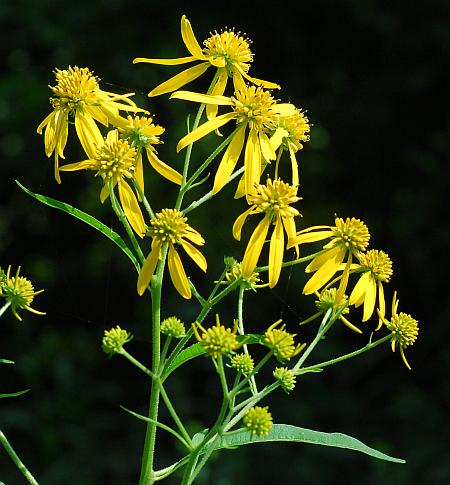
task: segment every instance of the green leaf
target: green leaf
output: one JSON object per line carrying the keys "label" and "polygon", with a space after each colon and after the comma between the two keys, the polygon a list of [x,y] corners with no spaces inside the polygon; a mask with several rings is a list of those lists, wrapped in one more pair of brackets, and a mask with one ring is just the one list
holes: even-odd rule
{"label": "green leaf", "polygon": [[[167,369],[165,369],[163,376],[164,381],[172,372],[185,363],[195,358],[206,354],[206,353],[201,343],[198,342],[181,351],[173,361],[172,361]],[[248,334],[246,335],[238,335],[236,339],[240,342],[245,341],[246,344],[250,344],[261,343],[262,337],[261,335],[253,334]]]}
{"label": "green leaf", "polygon": [[116,244],[129,258],[133,263],[138,272],[140,271],[140,266],[138,261],[135,256],[118,233],[117,233],[91,215],[84,212],[68,204],[40,194],[34,193],[26,188],[16,180],[17,185],[25,192],[33,197],[42,203],[54,208],[58,209],[86,223],[100,232]]}
{"label": "green leaf", "polygon": [[27,390],[19,391],[14,393],[0,394],[0,398],[14,397],[19,396],[28,392],[29,392],[29,389],[25,389]]}
{"label": "green leaf", "polygon": [[299,442],[347,449],[361,452],[376,458],[396,463],[405,463],[405,460],[389,456],[366,445],[357,439],[341,433],[328,433],[297,427],[292,425],[274,424],[272,428],[268,434],[264,436],[258,436],[254,435],[248,430],[242,429],[224,435],[213,445],[215,449],[227,448],[231,446],[239,446],[256,443],[273,442]]}
{"label": "green leaf", "polygon": [[14,361],[9,360],[5,359],[1,359],[0,357],[0,363],[9,364],[14,364]]}

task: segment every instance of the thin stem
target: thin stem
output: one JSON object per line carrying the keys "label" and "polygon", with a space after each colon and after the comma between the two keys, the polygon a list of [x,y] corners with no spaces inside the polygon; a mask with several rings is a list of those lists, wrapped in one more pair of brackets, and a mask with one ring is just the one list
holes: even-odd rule
{"label": "thin stem", "polygon": [[157,378],[156,374],[155,374],[147,368],[136,359],[124,349],[122,348],[118,353],[123,356],[128,360],[134,365],[146,374],[152,379],[156,379]]}
{"label": "thin stem", "polygon": [[121,207],[116,198],[112,184],[112,183],[109,184],[110,196],[111,204],[114,211],[124,227],[135,250],[140,260],[141,264],[144,262],[145,258],[139,245],[136,239],[133,231]]}
{"label": "thin stem", "polygon": [[17,454],[11,445],[2,431],[0,429],[0,443],[5,449],[8,454],[15,465],[24,476],[30,484],[34,485],[38,485],[38,483],[31,473],[26,467]]}
{"label": "thin stem", "polygon": [[7,301],[2,307],[0,310],[0,318],[3,315],[6,310],[10,307],[11,303],[10,301]]}
{"label": "thin stem", "polygon": [[[273,352],[269,351],[254,368],[249,374],[245,376],[245,378],[229,393],[233,396],[237,394],[239,390],[243,388],[250,380],[253,376],[254,377],[265,364],[273,354]],[[239,405],[235,407],[239,409]]]}
{"label": "thin stem", "polygon": [[[320,253],[315,253],[311,255],[305,256],[306,257],[296,259],[292,261],[284,262],[282,265],[283,268],[292,266],[305,262],[312,260],[316,256],[321,253],[319,252]],[[269,267],[270,266],[263,266],[259,267],[256,267],[254,271],[259,273],[264,271],[268,271]]]}
{"label": "thin stem", "polygon": [[[162,249],[162,259],[159,263],[154,277],[151,284],[152,310],[152,371],[155,375],[159,369],[160,361],[160,316],[162,284],[167,253],[167,245]],[[156,435],[156,426],[153,422],[148,422],[143,452],[140,480],[140,485],[149,485],[154,484],[153,469]],[[156,379],[152,380],[150,397],[148,418],[153,421],[157,421],[159,408],[160,384]]]}
{"label": "thin stem", "polygon": [[135,176],[134,175],[132,181],[134,187],[137,191],[142,202],[151,220],[155,217],[154,213],[146,197]]}

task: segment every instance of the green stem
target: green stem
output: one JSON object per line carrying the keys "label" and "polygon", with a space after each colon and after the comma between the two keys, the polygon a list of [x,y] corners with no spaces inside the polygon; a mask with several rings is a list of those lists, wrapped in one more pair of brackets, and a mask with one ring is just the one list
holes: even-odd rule
{"label": "green stem", "polygon": [[145,195],[137,181],[135,176],[134,175],[132,181],[134,187],[137,191],[148,214],[151,220],[155,217],[154,213]]}
{"label": "green stem", "polygon": [[117,216],[123,225],[136,252],[140,260],[141,264],[144,262],[145,258],[139,245],[136,239],[133,231],[121,207],[116,198],[113,187],[111,182],[109,186],[110,194],[110,198],[112,207]]}
{"label": "green stem", "polygon": [[[284,268],[296,265],[305,262],[312,260],[316,256],[320,253],[321,252],[306,256],[305,257],[296,259],[292,261],[284,262],[282,265],[283,269]],[[268,271],[269,267],[270,266],[263,266],[259,267],[256,267],[254,271],[259,273],[264,271]]]}
{"label": "green stem", "polygon": [[0,310],[0,318],[3,315],[6,310],[10,307],[11,303],[10,301],[7,301],[2,307]]}
{"label": "green stem", "polygon": [[151,371],[142,364],[124,349],[122,348],[118,353],[123,356],[128,360],[134,365],[141,370],[146,374],[152,379],[156,379],[157,378],[156,374]]}
{"label": "green stem", "polygon": [[24,476],[30,484],[34,485],[38,485],[38,483],[31,473],[20,459],[2,431],[0,429],[0,443],[5,449],[8,454],[15,465]]}
{"label": "green stem", "polygon": [[[156,274],[153,278],[151,284],[152,310],[152,371],[155,375],[158,371],[160,363],[160,317],[162,284],[167,253],[167,245],[162,249],[162,259],[158,264]],[[142,459],[140,479],[139,485],[149,485],[154,484],[153,469],[156,435],[156,425],[148,421]],[[149,420],[157,421],[160,395],[160,383],[156,380],[152,380],[148,416]]]}

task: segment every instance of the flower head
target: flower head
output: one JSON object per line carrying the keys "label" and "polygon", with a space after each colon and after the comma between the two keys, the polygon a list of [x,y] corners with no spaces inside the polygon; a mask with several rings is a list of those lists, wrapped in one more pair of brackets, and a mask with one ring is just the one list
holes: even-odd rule
{"label": "flower head", "polygon": [[376,304],[377,294],[379,303],[380,316],[378,330],[382,324],[382,318],[385,313],[385,303],[383,286],[382,284],[389,281],[393,273],[391,260],[385,252],[377,250],[370,250],[365,253],[358,253],[359,264],[356,265],[355,272],[361,275],[350,296],[349,304],[357,307],[364,303],[363,317],[362,321],[367,321],[373,313]]}
{"label": "flower head", "polygon": [[252,274],[257,264],[271,223],[275,226],[270,240],[269,257],[269,287],[274,287],[278,281],[283,261],[284,251],[284,230],[287,234],[288,240],[295,236],[296,229],[294,218],[301,214],[290,205],[302,199],[297,196],[297,188],[279,180],[272,181],[269,177],[265,185],[258,184],[253,194],[249,196],[249,201],[252,206],[237,218],[233,226],[233,236],[240,241],[243,224],[249,215],[264,214],[264,218],[260,221],[249,240],[242,263],[242,274],[245,279]]}
{"label": "flower head", "polygon": [[131,147],[136,148],[138,152],[137,159],[135,163],[135,175],[140,187],[144,192],[144,181],[142,159],[141,151],[145,150],[149,162],[153,169],[161,175],[176,184],[181,185],[182,179],[182,175],[165,163],[159,159],[156,152],[155,145],[162,143],[159,136],[166,130],[162,127],[154,124],[153,119],[149,116],[129,115],[126,119],[121,117],[117,118],[116,122],[121,138],[128,141]]}
{"label": "flower head", "polygon": [[67,141],[69,124],[74,120],[75,128],[79,139],[87,155],[91,158],[95,157],[97,145],[101,145],[103,141],[102,136],[98,127],[96,121],[106,126],[115,120],[120,110],[138,112],[143,110],[139,108],[128,98],[135,93],[130,93],[123,95],[118,95],[101,90],[99,86],[99,78],[92,73],[89,68],[70,67],[65,70],[54,70],[57,84],[50,88],[54,94],[50,99],[53,110],[41,123],[36,130],[40,135],[45,127],[45,151],[48,158],[54,153],[55,159],[55,178],[60,184],[59,167],[59,158],[64,158],[64,149]]}
{"label": "flower head", "polygon": [[123,346],[133,338],[131,334],[117,325],[116,327],[109,330],[104,330],[104,335],[102,339],[102,349],[109,357],[117,353],[121,353]]}
{"label": "flower head", "polygon": [[249,354],[245,353],[240,353],[235,355],[231,358],[230,365],[233,368],[237,371],[245,375],[249,374],[253,370],[254,366],[254,360]]}
{"label": "flower head", "polygon": [[323,246],[324,251],[320,252],[305,269],[306,272],[314,272],[314,274],[308,281],[303,290],[303,294],[312,294],[324,286],[334,275],[340,268],[347,255],[347,259],[341,280],[338,290],[338,300],[341,299],[346,288],[353,256],[366,249],[369,243],[370,235],[367,226],[360,220],[352,217],[344,219],[335,216],[335,226],[314,226],[303,230],[297,233],[289,242],[288,247],[327,239],[331,239],[327,244]]}
{"label": "flower head", "polygon": [[102,144],[97,146],[95,157],[79,162],[65,165],[59,168],[62,171],[68,171],[89,170],[96,171],[96,176],[100,176],[104,184],[100,194],[100,199],[102,204],[110,194],[110,190],[118,186],[120,201],[127,219],[134,230],[141,238],[144,235],[146,228],[143,216],[136,196],[127,181],[133,178],[135,167],[136,149],[129,144],[127,140],[120,139],[118,130],[110,130]]}
{"label": "flower head", "polygon": [[273,421],[271,413],[269,411],[267,406],[265,407],[255,406],[247,411],[243,418],[243,422],[244,426],[250,430],[252,434],[260,436],[267,435],[271,429],[273,425]]}
{"label": "flower head", "polygon": [[191,55],[187,57],[172,59],[135,58],[132,63],[148,63],[166,65],[180,65],[200,61],[200,63],[181,72],[159,85],[150,92],[148,96],[155,96],[171,92],[178,89],[201,76],[210,66],[217,68],[217,74],[216,81],[212,88],[212,94],[223,95],[229,78],[233,78],[235,88],[244,85],[244,78],[253,83],[270,89],[279,88],[277,84],[255,78],[248,75],[250,64],[253,60],[253,55],[250,49],[250,41],[237,32],[231,29],[213,33],[209,38],[204,41],[204,48],[200,47],[189,21],[184,14],[181,19],[181,33],[184,44]]}
{"label": "flower head", "polygon": [[230,284],[240,279],[243,281],[241,283],[247,291],[250,289],[254,291],[258,288],[261,288],[267,286],[267,284],[262,284],[259,277],[259,273],[253,271],[250,276],[246,278],[243,277],[242,272],[242,262],[237,262],[234,258],[230,257],[225,259],[226,265],[228,269],[225,274],[224,284]]}
{"label": "flower head", "polygon": [[383,315],[382,319],[387,328],[391,331],[391,347],[393,352],[395,352],[397,346],[398,347],[403,361],[408,369],[411,370],[410,366],[406,359],[404,352],[405,348],[414,344],[417,339],[418,333],[419,332],[418,321],[408,314],[402,312],[398,313],[398,304],[399,302],[397,298],[396,292],[394,292],[392,304],[392,315],[390,320],[387,320]]}
{"label": "flower head", "polygon": [[[231,121],[235,120],[238,125],[217,169],[212,192],[214,194],[219,192],[232,174],[242,152],[244,149],[244,193],[248,194],[252,192],[255,186],[259,182],[263,167],[268,162],[276,159],[276,154],[268,136],[276,125],[276,116],[288,116],[295,113],[296,107],[289,103],[277,103],[270,92],[259,87],[242,85],[236,92],[234,96],[229,97],[214,95],[206,95],[185,91],[178,91],[172,94],[171,98],[181,99],[218,106],[222,105],[230,107],[232,111],[218,116],[206,122],[182,138],[177,145],[177,152]],[[249,132],[245,143],[247,127]]]}
{"label": "flower head", "polygon": [[281,319],[270,326],[265,333],[264,336],[263,344],[273,351],[273,353],[276,358],[281,361],[289,360],[296,355],[301,352],[301,351],[305,345],[295,344],[294,338],[297,334],[291,334],[285,330],[285,325],[283,325],[279,328],[275,328],[281,323]]}
{"label": "flower head", "polygon": [[176,209],[164,209],[160,212],[155,214],[155,218],[151,219],[147,235],[153,238],[151,250],[140,271],[137,284],[137,290],[140,296],[143,294],[151,279],[161,256],[161,251],[162,247],[168,245],[168,266],[171,279],[176,289],[184,298],[189,299],[191,296],[191,289],[179,255],[176,249],[176,245],[181,245],[187,253],[200,268],[206,272],[207,266],[206,260],[202,254],[192,243],[200,246],[204,245],[204,239],[197,231],[187,224],[187,219],[181,212]]}
{"label": "flower head", "polygon": [[161,322],[160,331],[161,333],[174,338],[180,338],[184,337],[186,333],[184,324],[181,320],[174,316],[165,319]]}
{"label": "flower head", "polygon": [[296,376],[292,370],[286,367],[278,367],[274,370],[273,375],[280,385],[283,390],[288,394],[295,388],[296,382]]}
{"label": "flower head", "polygon": [[0,296],[4,297],[9,305],[14,316],[20,321],[22,321],[22,319],[17,312],[20,308],[39,315],[45,315],[45,312],[41,312],[34,309],[30,306],[33,301],[35,296],[43,292],[44,290],[35,291],[33,285],[29,279],[20,275],[20,265],[18,268],[15,275],[11,277],[11,266],[9,266],[6,274],[0,269]]}
{"label": "flower head", "polygon": [[[216,325],[206,329],[199,323],[197,322],[192,326],[196,337],[205,350],[207,355],[215,359],[223,355],[227,355],[234,352],[241,345],[238,341],[236,335],[237,327],[236,323],[233,330],[232,330],[221,325],[219,315],[216,315]],[[198,330],[199,328],[202,332],[201,336]]]}

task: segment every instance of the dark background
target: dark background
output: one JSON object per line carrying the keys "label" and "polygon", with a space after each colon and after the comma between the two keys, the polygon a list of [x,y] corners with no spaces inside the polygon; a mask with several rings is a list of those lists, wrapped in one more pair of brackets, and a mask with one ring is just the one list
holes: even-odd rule
{"label": "dark background", "polygon": [[[407,459],[406,466],[383,462],[358,453],[299,444],[268,444],[217,454],[198,482],[203,484],[266,483],[334,483],[339,475],[349,484],[441,484],[450,483],[449,379],[449,308],[447,266],[450,231],[448,212],[449,167],[448,64],[450,45],[450,4],[445,0],[422,2],[353,0],[262,3],[189,2],[189,7],[170,1],[80,0],[76,2],[7,0],[0,3],[0,266],[21,265],[25,275],[46,292],[35,300],[35,308],[47,311],[46,318],[27,313],[21,324],[8,314],[1,320],[0,357],[15,360],[16,365],[1,367],[1,393],[30,388],[30,394],[0,402],[0,425],[41,484],[137,484],[144,425],[119,409],[120,403],[145,414],[149,382],[121,358],[107,359],[99,347],[103,331],[119,323],[136,335],[128,349],[149,365],[149,302],[135,294],[135,274],[125,257],[92,229],[28,197],[13,183],[16,178],[32,190],[63,200],[93,214],[120,232],[109,206],[98,204],[99,181],[84,173],[64,174],[60,187],[53,181],[52,160],[47,160],[36,126],[50,112],[48,84],[54,85],[52,70],[70,65],[89,66],[104,82],[104,90],[133,93],[167,130],[159,155],[170,164],[180,166],[182,159],[173,148],[184,131],[186,114],[194,111],[189,103],[146,98],[147,91],[177,72],[178,68],[130,64],[134,57],[179,57],[187,55],[180,37],[179,20],[186,13],[200,42],[216,29],[235,26],[253,40],[253,75],[282,84],[279,97],[306,109],[312,123],[311,140],[300,155],[303,225],[332,224],[334,214],[362,218],[372,233],[371,247],[386,250],[394,262],[394,278],[386,290],[387,298],[398,289],[401,309],[420,321],[419,340],[407,353],[412,373],[386,345],[360,358],[301,379],[291,396],[277,395],[269,402],[276,421],[327,431],[345,432],[392,455]],[[292,332],[299,329],[294,325],[313,311],[313,299],[298,298],[305,277],[300,269],[285,273],[275,289],[247,297],[246,314],[252,331],[261,331],[282,315]],[[204,292],[222,270],[215,244],[222,243],[227,254],[240,258],[242,249],[231,237],[231,223],[243,209],[243,201],[228,202],[233,190],[226,190],[209,205],[191,214],[190,223],[207,236],[208,285],[202,286],[200,272],[190,265],[190,275]],[[168,388],[192,430],[208,426],[216,412],[218,387],[210,362],[200,359],[192,368],[181,371]],[[332,334],[315,358],[327,358],[356,348],[366,342],[372,323],[367,323],[363,339],[342,327]],[[147,188],[156,211],[174,202],[174,188],[148,173]],[[198,310],[194,302],[188,307],[169,287],[163,316],[176,314],[189,323]],[[182,453],[162,432],[157,467],[167,466]],[[0,481],[12,485],[25,482],[0,449]],[[65,155],[69,163],[83,158],[72,133]],[[232,298],[218,309],[226,322],[232,318]],[[194,158],[203,159],[209,147],[200,143]],[[300,330],[299,339],[308,341],[313,329]],[[188,87],[193,90],[204,89],[205,80]]]}

